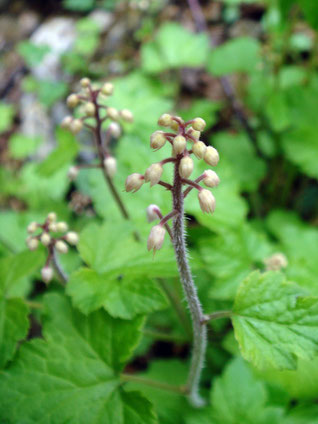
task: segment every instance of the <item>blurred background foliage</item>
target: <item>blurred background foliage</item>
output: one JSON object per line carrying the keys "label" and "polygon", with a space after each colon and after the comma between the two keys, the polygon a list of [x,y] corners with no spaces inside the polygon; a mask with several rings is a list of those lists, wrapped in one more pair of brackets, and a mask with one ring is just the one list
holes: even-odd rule
{"label": "blurred background foliage", "polygon": [[[186,119],[200,116],[208,122],[203,140],[219,149],[221,160],[216,170],[222,180],[215,192],[217,207],[213,217],[202,214],[194,193],[187,198],[186,207],[191,260],[205,310],[230,309],[239,283],[254,269],[264,269],[264,261],[275,252],[282,252],[287,258],[286,276],[309,294],[318,295],[317,275],[318,271],[318,147],[317,124],[318,98],[318,2],[314,0],[247,0],[201,1],[204,20],[192,13],[186,2],[157,0],[123,1],[107,0],[1,1],[0,21],[0,188],[0,251],[1,273],[19,264],[22,273],[13,277],[6,295],[40,301],[45,288],[38,273],[44,252],[25,252],[26,225],[31,221],[42,220],[52,209],[75,230],[96,231],[93,226],[104,222],[104,236],[114,231],[118,237],[117,244],[104,247],[106,256],[114,249],[122,259],[116,266],[124,268],[132,257],[130,271],[140,279],[141,267],[150,279],[163,273],[182,299],[171,258],[172,251],[167,242],[154,260],[131,245],[115,204],[98,170],[83,171],[74,183],[67,179],[67,170],[76,160],[85,163],[95,156],[90,134],[84,132],[76,139],[58,126],[68,112],[64,102],[67,94],[78,89],[78,80],[85,75],[95,81],[111,80],[116,88],[109,105],[129,109],[134,113],[134,123],[124,125],[122,138],[112,146],[120,167],[114,181],[132,217],[132,225],[145,239],[151,227],[145,221],[145,208],[152,203],[158,204],[164,214],[170,210],[170,196],[158,188],[145,187],[135,196],[121,192],[126,176],[133,172],[144,172],[148,164],[165,156],[163,150],[153,154],[148,147],[150,134],[157,129],[157,120],[162,112],[173,112]],[[224,373],[216,379],[211,394],[214,410],[193,412],[181,397],[145,387],[144,392],[154,404],[162,423],[245,423],[317,423],[318,361],[301,361],[297,371],[280,371],[256,372],[240,359],[228,360],[239,353],[231,327],[223,319],[212,326],[207,364],[203,379],[207,391],[213,376]],[[186,371],[185,360],[188,350],[188,336],[171,309],[150,315],[146,327],[169,331],[174,341],[159,340],[149,330],[139,346],[132,366],[150,376],[168,382],[183,382]],[[64,267],[70,272],[78,268],[81,262],[75,251],[62,258]],[[69,289],[75,305],[86,312],[85,293],[75,294]],[[160,294],[154,295],[152,310],[166,308],[167,304]],[[118,316],[128,318],[147,310],[128,311],[124,306]],[[197,161],[195,169],[197,176],[206,168]],[[102,305],[105,299],[98,298],[89,311]],[[235,381],[238,386],[235,393],[228,380]],[[60,290],[54,283],[48,290]],[[282,409],[286,407],[289,412],[283,417]]]}

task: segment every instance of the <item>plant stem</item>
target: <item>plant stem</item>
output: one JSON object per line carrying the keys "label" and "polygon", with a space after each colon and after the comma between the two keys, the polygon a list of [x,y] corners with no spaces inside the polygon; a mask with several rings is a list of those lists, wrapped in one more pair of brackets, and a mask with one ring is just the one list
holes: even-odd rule
{"label": "plant stem", "polygon": [[204,406],[205,401],[199,396],[199,385],[201,373],[204,363],[207,341],[207,331],[205,326],[200,324],[204,319],[203,311],[198,297],[187,258],[184,224],[184,200],[182,190],[182,180],[178,171],[180,159],[175,163],[174,174],[174,183],[172,192],[173,196],[173,209],[179,212],[174,218],[173,225],[173,243],[181,281],[188,303],[192,319],[193,333],[193,345],[191,362],[187,385],[188,389],[188,397],[191,404],[196,407]]}
{"label": "plant stem", "polygon": [[183,336],[176,335],[155,330],[153,330],[145,328],[142,333],[146,336],[152,337],[152,338],[163,341],[167,341],[179,343],[185,343],[187,342],[187,338]]}
{"label": "plant stem", "polygon": [[207,324],[209,321],[223,318],[227,318],[232,316],[232,311],[228,310],[224,310],[222,311],[217,311],[210,314],[206,314],[201,322],[201,324]]}
{"label": "plant stem", "polygon": [[62,284],[65,285],[68,281],[68,277],[67,275],[62,268],[57,257],[55,249],[53,247],[52,254],[52,263],[55,270]]}
{"label": "plant stem", "polygon": [[121,199],[117,190],[112,180],[107,173],[104,164],[104,157],[102,137],[102,120],[99,113],[99,108],[97,104],[97,100],[95,98],[95,111],[96,127],[94,131],[95,136],[98,155],[105,180],[118,207],[124,219],[129,220],[130,218],[129,214],[124,204]]}
{"label": "plant stem", "polygon": [[147,385],[156,388],[163,390],[181,394],[183,394],[186,392],[186,388],[182,386],[175,386],[146,378],[138,376],[131,374],[126,374],[124,373],[120,375],[120,379],[124,382],[134,382]]}

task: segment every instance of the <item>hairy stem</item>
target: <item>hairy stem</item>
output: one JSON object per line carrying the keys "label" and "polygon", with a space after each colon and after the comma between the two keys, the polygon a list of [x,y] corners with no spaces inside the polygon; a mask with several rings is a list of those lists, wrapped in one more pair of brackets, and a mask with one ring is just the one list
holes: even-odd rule
{"label": "hairy stem", "polygon": [[175,165],[174,175],[173,202],[173,209],[179,212],[174,218],[173,227],[173,243],[181,281],[187,300],[191,314],[193,330],[193,345],[191,362],[187,385],[189,400],[193,406],[199,407],[204,405],[204,401],[199,394],[199,385],[201,372],[204,364],[207,340],[207,332],[206,327],[200,323],[204,320],[203,311],[197,294],[197,290],[194,283],[187,257],[184,223],[184,202],[182,190],[182,180],[178,172],[179,162],[178,160]]}

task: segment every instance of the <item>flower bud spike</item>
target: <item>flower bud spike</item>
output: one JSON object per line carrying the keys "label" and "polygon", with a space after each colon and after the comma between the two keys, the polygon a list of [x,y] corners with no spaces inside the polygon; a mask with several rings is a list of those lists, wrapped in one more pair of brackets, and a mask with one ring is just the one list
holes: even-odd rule
{"label": "flower bud spike", "polygon": [[181,177],[186,178],[190,177],[191,173],[192,174],[194,166],[193,161],[189,156],[186,156],[181,159],[179,167],[179,173]]}
{"label": "flower bud spike", "polygon": [[55,244],[55,246],[56,250],[60,253],[66,254],[68,252],[68,248],[67,244],[63,241],[62,240],[58,240]]}
{"label": "flower bud spike", "polygon": [[34,233],[37,229],[38,228],[38,224],[35,222],[31,222],[28,226],[27,228],[27,232],[30,234]]}
{"label": "flower bud spike", "polygon": [[72,94],[67,97],[67,106],[70,108],[74,108],[79,104],[80,100],[77,94]]}
{"label": "flower bud spike", "polygon": [[163,131],[157,131],[153,133],[150,138],[150,145],[152,149],[157,150],[158,150],[164,146],[166,142],[167,141]]}
{"label": "flower bud spike", "polygon": [[95,115],[96,109],[95,105],[91,102],[87,102],[84,106],[84,114],[85,112],[86,116],[91,117]]}
{"label": "flower bud spike", "polygon": [[137,173],[133,173],[127,177],[125,184],[125,188],[127,192],[135,192],[139,190],[143,184],[144,184],[145,180],[143,175]]}
{"label": "flower bud spike", "polygon": [[45,283],[49,283],[52,280],[53,276],[53,269],[51,267],[47,266],[46,266],[42,268],[41,273],[42,279]]}
{"label": "flower bud spike", "polygon": [[130,123],[134,122],[133,121],[133,115],[131,111],[127,109],[124,109],[119,112],[121,117],[126,121]]}
{"label": "flower bud spike", "polygon": [[66,232],[68,230],[68,226],[66,222],[60,222],[56,223],[56,230],[59,232]]}
{"label": "flower bud spike", "polygon": [[173,141],[173,150],[176,155],[183,153],[186,147],[186,138],[181,135],[179,135],[175,137]]}
{"label": "flower bud spike", "polygon": [[73,120],[74,119],[70,116],[66,116],[62,121],[61,123],[61,127],[65,129],[70,129],[71,124]]}
{"label": "flower bud spike", "polygon": [[203,131],[206,125],[206,122],[201,118],[195,118],[192,123],[192,125],[193,129],[199,131]]}
{"label": "flower bud spike", "polygon": [[37,249],[38,248],[39,242],[37,238],[33,237],[29,237],[26,242],[27,246],[30,251],[33,251]]}
{"label": "flower bud spike", "polygon": [[198,196],[199,201],[202,212],[213,213],[215,209],[215,199],[213,195],[210,191],[206,189],[203,189],[199,191]]}
{"label": "flower bud spike", "polygon": [[103,164],[104,162],[104,165],[107,175],[112,178],[116,173],[117,171],[117,162],[115,158],[110,156],[106,158],[105,157]]}
{"label": "flower bud spike", "polygon": [[219,160],[219,156],[218,152],[214,147],[210,146],[208,146],[206,150],[206,152],[204,156],[204,161],[208,164],[212,166],[216,166],[218,164]]}
{"label": "flower bud spike", "polygon": [[78,244],[79,240],[78,234],[75,232],[69,232],[65,235],[65,239],[69,244],[74,245]]}
{"label": "flower bud spike", "polygon": [[213,188],[219,185],[220,180],[218,176],[215,171],[211,170],[206,170],[203,174],[203,181],[206,186]]}
{"label": "flower bud spike", "polygon": [[203,159],[205,155],[207,148],[207,147],[202,141],[198,141],[194,143],[193,146],[192,150],[195,156],[199,159]]}
{"label": "flower bud spike", "polygon": [[186,134],[189,135],[197,140],[199,140],[201,133],[200,131],[195,130],[191,127],[190,127],[187,132]]}
{"label": "flower bud spike", "polygon": [[111,120],[116,121],[118,120],[120,116],[118,110],[112,107],[108,107],[107,110],[107,115]]}
{"label": "flower bud spike", "polygon": [[121,134],[121,130],[120,125],[116,122],[111,122],[108,128],[108,130],[114,138],[119,138]]}
{"label": "flower bud spike", "polygon": [[151,230],[149,237],[148,236],[147,247],[148,251],[152,250],[153,248],[154,252],[154,253],[161,248],[163,244],[166,231],[165,228],[160,225],[155,225]]}
{"label": "flower bud spike", "polygon": [[152,204],[148,206],[146,210],[147,217],[147,221],[150,222],[151,222],[158,219],[162,216],[159,206],[155,205],[156,204]]}
{"label": "flower bud spike", "polygon": [[71,132],[74,134],[75,134],[79,133],[82,129],[83,128],[83,124],[81,120],[79,119],[73,119],[69,127]]}
{"label": "flower bud spike", "polygon": [[102,87],[101,89],[101,93],[107,96],[113,94],[114,88],[113,84],[109,82],[106,82]]}
{"label": "flower bud spike", "polygon": [[67,175],[70,181],[74,181],[77,178],[79,171],[78,167],[74,166],[71,166],[68,171],[68,174]]}
{"label": "flower bud spike", "polygon": [[172,116],[170,114],[164,113],[166,114],[161,115],[158,121],[158,125],[166,127],[169,127],[173,121],[172,120]]}
{"label": "flower bud spike", "polygon": [[82,78],[80,81],[80,84],[82,88],[86,88],[90,86],[91,82],[90,79],[85,77],[86,78]]}
{"label": "flower bud spike", "polygon": [[159,182],[163,172],[163,168],[161,164],[159,163],[153,163],[146,171],[145,176],[145,180],[146,182],[150,182],[150,185],[151,187]]}
{"label": "flower bud spike", "polygon": [[45,232],[42,234],[40,239],[42,244],[47,247],[50,243],[51,242],[51,238],[49,234]]}
{"label": "flower bud spike", "polygon": [[283,253],[278,252],[269,257],[265,259],[264,258],[264,263],[266,266],[266,271],[278,271],[282,269],[282,268],[286,268],[288,264],[288,261],[286,257]]}
{"label": "flower bud spike", "polygon": [[55,222],[57,220],[57,216],[55,212],[50,212],[47,217],[48,222]]}

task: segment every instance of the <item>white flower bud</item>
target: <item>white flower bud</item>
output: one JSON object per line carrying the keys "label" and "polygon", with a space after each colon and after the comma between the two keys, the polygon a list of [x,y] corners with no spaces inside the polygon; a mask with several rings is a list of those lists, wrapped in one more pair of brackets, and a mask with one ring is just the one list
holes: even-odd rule
{"label": "white flower bud", "polygon": [[152,186],[156,184],[160,181],[161,176],[163,172],[163,168],[161,164],[159,163],[153,163],[146,171],[145,176],[145,180],[146,182],[150,182],[151,187]]}
{"label": "white flower bud", "polygon": [[42,278],[45,283],[49,283],[52,280],[53,276],[53,269],[51,267],[47,266],[46,266],[42,268],[41,273]]}
{"label": "white flower bud", "polygon": [[80,83],[81,87],[85,88],[89,87],[89,86],[91,82],[89,78],[82,78],[80,81]]}
{"label": "white flower bud", "polygon": [[68,226],[66,222],[60,222],[56,223],[56,228],[57,232],[66,232],[68,230]]}
{"label": "white flower bud", "polygon": [[206,121],[201,118],[195,118],[192,123],[192,125],[193,129],[199,131],[203,131],[206,125]]}
{"label": "white flower bud", "polygon": [[194,143],[193,146],[192,150],[195,156],[199,159],[200,159],[204,158],[207,148],[207,146],[202,141],[198,141]]}
{"label": "white flower bud", "polygon": [[183,153],[183,152],[186,147],[186,138],[181,135],[179,135],[175,137],[173,141],[173,150],[176,155]]}
{"label": "white flower bud", "polygon": [[266,265],[266,270],[269,271],[278,271],[282,269],[282,268],[286,268],[288,264],[288,261],[286,257],[283,253],[276,253],[264,260],[264,264]]}
{"label": "white flower bud", "polygon": [[200,131],[195,130],[191,127],[190,127],[187,132],[190,135],[194,138],[198,140],[199,140],[201,133]]}
{"label": "white flower bud", "polygon": [[41,243],[45,246],[48,246],[50,243],[51,242],[51,238],[49,234],[45,232],[41,235],[40,241],[41,239]]}
{"label": "white flower bud", "polygon": [[73,119],[71,123],[69,128],[72,133],[75,134],[79,133],[82,129],[83,128],[83,124],[81,120],[79,119]]}
{"label": "white flower bud", "polygon": [[163,244],[166,231],[165,228],[160,225],[155,225],[151,230],[149,237],[148,236],[147,246],[148,252],[152,249],[154,250],[154,253],[161,248]]}
{"label": "white flower bud", "polygon": [[78,243],[79,239],[79,237],[77,233],[75,232],[68,232],[65,236],[66,241],[70,244],[72,245],[76,245]]}
{"label": "white flower bud", "polygon": [[121,134],[121,128],[119,124],[115,122],[111,122],[108,128],[108,129],[113,137],[116,138],[118,138]]}
{"label": "white flower bud", "polygon": [[124,109],[120,111],[120,116],[126,121],[132,123],[133,121],[133,115],[131,111],[127,109]]}
{"label": "white flower bud", "polygon": [[105,158],[103,163],[107,174],[109,177],[113,177],[116,174],[117,170],[117,162],[115,158],[110,156],[106,158]]}
{"label": "white flower bud", "polygon": [[56,223],[50,223],[48,227],[49,229],[49,231],[53,232],[57,232],[58,230],[57,231],[57,227]]}
{"label": "white flower bud", "polygon": [[28,226],[27,228],[27,232],[30,234],[34,233],[37,229],[38,228],[38,224],[35,222],[31,222]]}
{"label": "white flower bud", "polygon": [[215,199],[213,195],[210,191],[206,189],[203,189],[199,191],[198,196],[200,206],[203,212],[212,213],[214,212],[215,208]]}
{"label": "white flower bud", "polygon": [[220,180],[218,176],[215,171],[211,170],[206,170],[203,175],[204,175],[203,181],[205,185],[212,188],[218,186]]}
{"label": "white flower bud", "polygon": [[74,108],[78,105],[80,100],[78,96],[79,95],[73,94],[72,94],[67,97],[67,106],[70,108]]}
{"label": "white flower bud", "polygon": [[87,116],[91,116],[90,117],[95,115],[96,108],[94,104],[95,103],[90,102],[86,102],[88,103],[85,103],[84,108],[84,112]]}
{"label": "white flower bud", "polygon": [[50,222],[55,222],[57,220],[57,216],[55,212],[50,212],[47,217],[47,220]]}
{"label": "white flower bud", "polygon": [[219,156],[218,152],[214,147],[210,146],[208,146],[206,150],[206,152],[204,156],[204,161],[208,164],[212,166],[216,166],[217,165],[219,160]]}
{"label": "white flower bud", "polygon": [[166,139],[164,135],[163,131],[156,131],[151,135],[150,140],[150,145],[152,149],[157,150],[158,150],[164,146],[166,142]]}
{"label": "white flower bud", "polygon": [[[172,119],[170,126],[171,129],[175,131],[178,131],[179,129],[179,123],[176,121]],[[174,117],[177,118],[179,119],[179,121],[184,122],[181,117]]]}
{"label": "white flower bud", "polygon": [[188,178],[191,174],[193,170],[194,167],[193,160],[188,156],[185,157],[180,160],[179,171],[180,176],[184,178]]}
{"label": "white flower bud", "polygon": [[114,90],[114,87],[112,83],[108,82],[107,82],[102,86],[101,91],[101,93],[107,96],[112,94]]}
{"label": "white flower bud", "polygon": [[119,119],[119,114],[118,110],[112,107],[108,107],[107,110],[107,114],[109,118],[115,121]]}
{"label": "white flower bud", "polygon": [[55,246],[56,250],[60,253],[63,253],[64,254],[68,252],[68,248],[67,244],[63,241],[62,240],[58,240],[55,244]]}
{"label": "white flower bud", "polygon": [[39,242],[37,238],[32,237],[28,237],[28,239],[26,241],[27,246],[30,251],[33,251],[37,249],[39,244]]}
{"label": "white flower bud", "polygon": [[125,184],[125,188],[127,192],[133,191],[134,192],[135,192],[140,189],[140,188],[144,183],[144,176],[138,173],[133,173],[127,177]]}
{"label": "white flower bud", "polygon": [[77,178],[79,171],[78,167],[75,166],[71,166],[68,171],[67,175],[70,181],[73,181]]}
{"label": "white flower bud", "polygon": [[159,119],[158,120],[158,125],[168,127],[171,125],[172,121],[172,116],[170,114],[164,113],[166,114],[161,115]]}
{"label": "white flower bud", "polygon": [[160,209],[157,205],[153,204],[152,204],[148,206],[146,210],[147,220],[149,222],[151,222],[160,218]]}
{"label": "white flower bud", "polygon": [[61,123],[61,127],[65,129],[70,129],[70,126],[73,120],[74,119],[70,116],[66,116],[62,121]]}

